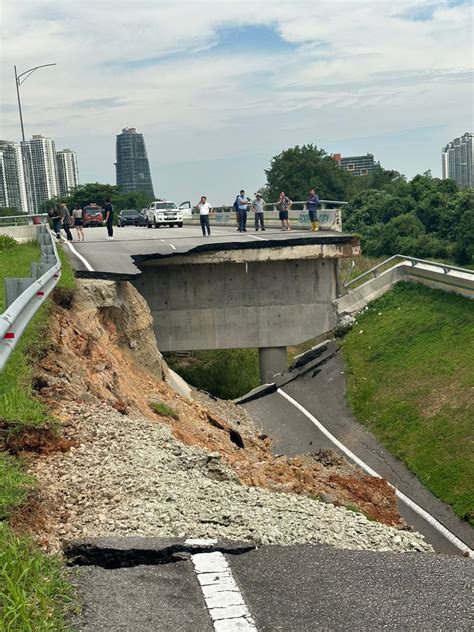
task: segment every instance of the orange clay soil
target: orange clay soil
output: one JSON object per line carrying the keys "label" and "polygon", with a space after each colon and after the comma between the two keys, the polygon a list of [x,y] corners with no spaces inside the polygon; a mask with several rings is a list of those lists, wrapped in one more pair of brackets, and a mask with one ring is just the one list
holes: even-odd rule
{"label": "orange clay soil", "polygon": [[[197,446],[222,454],[222,460],[236,472],[242,483],[280,492],[291,492],[316,497],[322,493],[330,495],[337,504],[358,508],[370,518],[394,526],[405,526],[398,512],[394,491],[384,479],[367,476],[340,457],[326,453],[323,458],[305,455],[295,457],[275,456],[271,450],[271,440],[262,436],[250,423],[228,423],[212,409],[212,400],[205,406],[176,394],[165,381],[167,368],[158,351],[152,329],[151,315],[144,300],[128,282],[115,283],[104,281],[79,281],[72,306],[69,310],[55,304],[51,319],[50,331],[53,343],[46,356],[36,362],[35,379],[39,396],[65,425],[64,431],[67,437],[67,426],[74,423],[74,413],[70,411],[72,402],[85,409],[88,403],[106,402],[126,415],[130,408],[136,408],[150,419],[150,423],[166,423],[170,425],[176,438],[188,445]],[[173,408],[180,416],[177,420],[155,414],[150,407],[150,402],[161,402]],[[235,419],[245,414],[240,407],[235,407]],[[232,417],[233,404],[227,403],[229,413],[228,420]]]}

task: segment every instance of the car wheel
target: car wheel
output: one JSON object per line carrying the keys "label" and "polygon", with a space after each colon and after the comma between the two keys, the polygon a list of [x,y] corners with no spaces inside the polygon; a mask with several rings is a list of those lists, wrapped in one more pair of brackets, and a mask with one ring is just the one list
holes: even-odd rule
{"label": "car wheel", "polygon": [[154,219],[154,227],[155,229],[159,227],[159,226],[156,221],[156,219]]}
{"label": "car wheel", "polygon": [[183,222],[181,222],[177,224],[178,228],[182,228],[183,226]]}

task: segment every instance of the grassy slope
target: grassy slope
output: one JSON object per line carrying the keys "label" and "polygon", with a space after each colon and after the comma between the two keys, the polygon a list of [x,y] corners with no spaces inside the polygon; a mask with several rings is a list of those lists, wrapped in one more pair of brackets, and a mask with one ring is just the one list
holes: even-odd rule
{"label": "grassy slope", "polygon": [[348,367],[348,401],[357,418],[373,432],[389,450],[395,454],[440,498],[450,504],[459,516],[469,518],[474,525],[474,463],[472,447],[474,426],[474,303],[468,299],[415,285],[400,283],[390,292],[370,305],[369,309],[358,317],[357,324],[343,341],[342,348]]}
{"label": "grassy slope", "polygon": [[[64,580],[62,566],[57,558],[44,555],[26,538],[16,536],[8,526],[8,514],[27,499],[28,494],[34,487],[34,480],[25,473],[20,462],[6,453],[0,451],[0,630],[7,632],[28,632],[59,631],[64,629],[64,606],[70,600],[71,588]],[[34,395],[31,382],[32,374],[30,356],[41,352],[48,344],[47,323],[51,313],[51,304],[49,299],[37,313],[23,335],[0,377],[0,417],[6,424],[4,431],[15,431],[33,425],[42,425],[52,421],[43,405]],[[3,281],[4,276],[28,276],[31,261],[39,259],[40,253],[36,243],[17,245],[0,238],[0,311],[4,310]],[[65,258],[61,257],[63,264],[63,274],[58,285],[63,291],[73,289],[74,275]]]}

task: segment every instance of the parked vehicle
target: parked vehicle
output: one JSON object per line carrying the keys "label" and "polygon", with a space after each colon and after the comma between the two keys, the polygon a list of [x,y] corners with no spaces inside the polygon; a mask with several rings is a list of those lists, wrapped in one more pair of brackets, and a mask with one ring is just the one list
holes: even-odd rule
{"label": "parked vehicle", "polygon": [[174,202],[167,200],[156,200],[150,204],[147,213],[147,227],[151,228],[152,226],[156,227],[167,225],[171,227],[175,225],[181,228],[183,225],[183,216],[181,206],[179,209]]}
{"label": "parked vehicle", "polygon": [[192,216],[192,207],[190,202],[188,201],[187,201],[180,204],[179,209],[181,211],[183,218],[191,218]]}
{"label": "parked vehicle", "polygon": [[134,209],[126,209],[120,211],[117,217],[117,226],[120,227],[130,225],[139,226],[139,212]]}
{"label": "parked vehicle", "polygon": [[84,207],[83,211],[84,223],[84,227],[93,226],[102,226],[104,221],[104,212],[103,208],[96,204],[92,203]]}

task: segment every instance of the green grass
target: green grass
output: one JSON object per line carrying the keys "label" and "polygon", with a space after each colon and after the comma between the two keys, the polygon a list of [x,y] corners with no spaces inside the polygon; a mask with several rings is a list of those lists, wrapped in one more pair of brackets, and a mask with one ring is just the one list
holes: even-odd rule
{"label": "green grass", "polygon": [[199,351],[193,352],[190,357],[182,358],[176,355],[167,355],[166,360],[170,367],[178,373],[190,384],[199,389],[209,392],[222,399],[234,399],[246,393],[259,384],[259,370],[257,349],[224,349],[220,350]]}
{"label": "green grass", "polygon": [[5,632],[60,632],[67,629],[64,620],[64,611],[72,602],[72,587],[65,579],[63,566],[59,557],[43,555],[28,538],[16,536],[6,524],[0,522],[0,631]]}
{"label": "green grass", "polygon": [[[51,424],[53,420],[40,400],[35,397],[32,385],[32,360],[45,354],[51,345],[48,333],[48,322],[51,317],[52,309],[52,302],[48,299],[34,316],[10,357],[4,369],[0,374],[0,417],[8,421],[13,430],[20,429],[25,426]],[[13,240],[4,240],[0,239],[0,274],[1,294],[3,298],[3,277],[8,276],[25,276],[29,274],[30,263],[40,258],[40,251],[37,243],[16,244]],[[72,293],[75,283],[74,273],[68,259],[60,246],[58,251],[62,264],[61,277],[57,285],[58,291],[64,293]]]}
{"label": "green grass", "polygon": [[[25,472],[20,461],[4,451],[0,440],[0,630],[7,632],[40,632],[65,630],[65,614],[72,597],[72,587],[64,580],[64,568],[59,558],[43,554],[28,538],[17,536],[8,525],[9,516],[18,506],[28,503],[28,496],[36,484],[34,479]],[[54,426],[54,421],[41,401],[35,397],[32,381],[34,360],[48,351],[51,343],[48,333],[48,325],[52,312],[52,302],[48,299],[37,313],[28,326],[0,375],[0,418],[3,433],[15,433],[33,426]],[[37,243],[20,244],[0,237],[0,311],[4,311],[4,276],[29,276],[31,261],[39,260],[40,251]],[[62,263],[62,276],[57,286],[60,293],[72,293],[74,286],[74,275],[64,253],[58,248]]]}
{"label": "green grass", "polygon": [[381,442],[384,446],[401,459],[435,495],[452,506],[456,513],[474,524],[474,460],[473,455],[474,423],[474,303],[466,298],[412,284],[399,283],[393,290],[371,304],[368,310],[357,317],[357,323],[341,343],[348,370],[348,402],[356,416]]}
{"label": "green grass", "polygon": [[56,288],[63,290],[74,290],[75,286],[75,281],[74,271],[64,250],[62,246],[58,245],[58,253],[61,263],[61,275]]}
{"label": "green grass", "polygon": [[163,403],[159,402],[152,402],[150,405],[153,411],[157,414],[163,416],[167,416],[172,418],[179,421],[179,415],[177,411],[173,408]]}
{"label": "green grass", "polygon": [[24,472],[22,465],[16,458],[4,452],[0,452],[0,521],[8,517],[10,510],[16,506],[24,502],[34,485],[34,479]]}
{"label": "green grass", "polygon": [[35,241],[19,244],[11,238],[1,234],[0,239],[0,313],[5,310],[4,277],[28,277],[30,274],[30,264],[35,261],[39,261],[41,254],[38,242]]}

